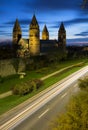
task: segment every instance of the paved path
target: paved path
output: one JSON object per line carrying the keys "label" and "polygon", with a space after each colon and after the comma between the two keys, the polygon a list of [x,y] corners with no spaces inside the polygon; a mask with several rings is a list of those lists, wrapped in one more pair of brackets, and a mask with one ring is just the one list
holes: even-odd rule
{"label": "paved path", "polygon": [[44,80],[50,77],[62,72],[66,70],[76,66],[79,65],[83,64],[85,62],[80,62],[80,63],[66,67],[55,72],[41,78],[41,80]]}
{"label": "paved path", "polygon": [[8,92],[1,94],[0,95],[0,99],[8,96],[12,95],[12,91],[8,91]]}

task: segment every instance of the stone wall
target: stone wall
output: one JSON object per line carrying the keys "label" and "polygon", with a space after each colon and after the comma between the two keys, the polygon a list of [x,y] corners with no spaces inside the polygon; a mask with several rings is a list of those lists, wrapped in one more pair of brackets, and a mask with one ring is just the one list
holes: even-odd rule
{"label": "stone wall", "polygon": [[[12,59],[8,60],[0,60],[0,76],[4,77],[5,76],[16,74],[18,72],[18,73],[24,71],[25,69],[25,62],[21,59]],[[17,72],[16,71],[17,69]]]}

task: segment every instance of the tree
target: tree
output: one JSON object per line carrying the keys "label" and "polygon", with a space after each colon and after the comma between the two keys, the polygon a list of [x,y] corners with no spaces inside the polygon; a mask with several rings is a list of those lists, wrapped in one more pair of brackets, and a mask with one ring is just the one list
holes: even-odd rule
{"label": "tree", "polygon": [[20,59],[18,58],[14,58],[16,59],[12,59],[12,64],[17,74],[19,67]]}
{"label": "tree", "polygon": [[88,77],[84,78],[86,79],[80,79],[79,82],[79,87],[81,90],[88,91]]}
{"label": "tree", "polygon": [[43,85],[43,81],[39,79],[35,79],[27,81],[26,81],[19,84],[15,84],[17,85],[13,86],[12,90],[13,92],[13,94],[18,95],[26,95],[34,91],[36,91]]}
{"label": "tree", "polygon": [[82,7],[82,9],[88,9],[88,0],[83,0]]}
{"label": "tree", "polygon": [[88,130],[88,91],[85,90],[88,90],[88,78],[87,78],[83,80],[82,79],[79,85],[80,88],[83,88],[81,89],[86,91],[82,91],[77,95],[73,97],[67,107],[67,109],[66,113],[65,113],[62,115],[56,118],[56,120],[52,123],[51,128],[51,130]]}

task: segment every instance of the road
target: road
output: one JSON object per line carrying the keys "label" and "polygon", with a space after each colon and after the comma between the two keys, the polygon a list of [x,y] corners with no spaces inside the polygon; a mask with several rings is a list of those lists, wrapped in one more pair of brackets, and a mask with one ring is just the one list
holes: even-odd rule
{"label": "road", "polygon": [[[35,113],[25,120],[23,122],[13,129],[14,130],[51,130],[49,129],[50,125],[50,124],[53,120],[54,119],[55,119],[57,115],[63,113],[65,110],[65,106],[68,102],[70,98],[72,95],[73,94],[79,90],[77,86],[76,88],[76,85],[72,85],[70,89],[69,88],[62,92],[58,95],[52,100],[43,107],[40,109]],[[75,87],[72,87],[73,86]]]}
{"label": "road", "polygon": [[[20,112],[15,116],[11,119],[6,122],[0,126],[0,130],[12,130],[10,129],[19,130],[37,130],[41,129],[41,130],[49,128],[46,126],[48,126],[49,120],[52,116],[54,119],[54,117],[58,112],[60,113],[65,104],[68,100],[71,95],[71,91],[73,87],[70,86],[73,86],[76,82],[77,80],[88,72],[88,66],[86,66],[73,74],[69,76],[64,80],[61,81],[63,82],[60,82],[54,85],[44,94],[43,94],[40,96],[35,100],[29,103],[24,110]],[[75,89],[77,87],[74,87],[74,91]]]}

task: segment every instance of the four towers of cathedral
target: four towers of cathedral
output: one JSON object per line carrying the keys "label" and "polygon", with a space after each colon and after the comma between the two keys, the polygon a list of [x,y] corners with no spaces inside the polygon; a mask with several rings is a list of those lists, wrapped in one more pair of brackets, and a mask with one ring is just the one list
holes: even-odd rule
{"label": "four towers of cathedral", "polygon": [[[29,49],[28,47],[30,55],[35,55],[33,56],[38,55],[39,55],[41,50],[40,49],[41,44],[40,39],[40,31],[38,23],[36,18],[35,15],[34,15],[31,21],[29,28],[29,41],[28,45],[29,43]],[[19,41],[22,37],[22,33],[20,25],[17,19],[16,20],[16,21],[13,28],[13,44],[18,44]],[[64,25],[65,24],[61,23],[60,28],[58,32],[58,45],[66,46],[66,31],[64,27]],[[47,28],[45,24],[43,31],[42,32],[42,40],[49,41],[49,33]]]}

